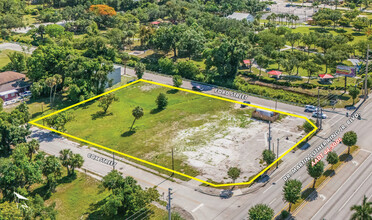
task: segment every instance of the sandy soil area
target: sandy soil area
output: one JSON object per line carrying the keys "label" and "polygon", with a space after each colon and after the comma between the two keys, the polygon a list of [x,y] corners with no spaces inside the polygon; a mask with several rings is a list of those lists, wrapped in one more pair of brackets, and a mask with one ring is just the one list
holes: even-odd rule
{"label": "sandy soil area", "polygon": [[[180,131],[177,136],[173,141],[174,146],[176,146],[176,155],[184,158],[187,163],[201,171],[201,176],[207,179],[211,179],[217,182],[231,182],[226,173],[230,167],[239,167],[242,172],[237,182],[247,181],[249,177],[259,172],[264,168],[264,164],[261,159],[262,151],[268,148],[268,137],[269,123],[247,117],[243,124],[242,119],[232,115],[224,114],[225,115],[216,116],[215,119],[201,126]],[[304,123],[303,119],[288,116],[278,122],[271,123],[272,139],[271,146],[274,142],[275,150],[275,154],[277,151],[277,138],[280,139],[279,155],[285,152],[296,143],[306,134],[297,128]]]}

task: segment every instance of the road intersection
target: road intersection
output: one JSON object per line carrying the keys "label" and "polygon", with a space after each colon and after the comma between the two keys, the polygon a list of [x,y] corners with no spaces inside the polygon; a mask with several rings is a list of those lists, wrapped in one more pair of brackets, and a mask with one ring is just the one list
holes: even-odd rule
{"label": "road intersection", "polygon": [[[168,189],[172,187],[174,194],[173,204],[181,207],[196,219],[246,219],[249,207],[263,202],[273,208],[276,214],[286,207],[283,201],[282,189],[284,184],[283,176],[307,155],[311,151],[324,141],[333,131],[346,122],[345,110],[328,111],[329,119],[326,119],[322,131],[315,136],[302,148],[287,155],[283,163],[270,175],[270,179],[264,183],[258,183],[254,185],[252,190],[248,188],[243,188],[236,191],[234,196],[228,199],[223,199],[218,196],[219,189],[213,189],[200,186],[199,182],[193,180],[187,181],[171,181],[153,172],[148,172],[146,168],[135,165],[123,158],[116,158],[116,168],[125,175],[133,176],[143,187],[157,186],[160,193],[164,198]],[[345,209],[342,214],[346,216],[350,214],[349,206],[358,202],[362,193],[371,193],[367,190],[371,177],[367,175],[369,170],[363,168],[369,165],[372,157],[362,160],[366,153],[372,150],[368,145],[372,141],[367,130],[369,121],[372,117],[371,104],[367,101],[360,110],[363,120],[358,120],[344,131],[352,130],[356,131],[359,137],[358,145],[362,148],[354,160],[359,166],[349,163],[323,188],[324,192],[333,185],[331,181],[343,181],[337,178],[353,177],[361,175],[365,178],[353,184],[348,184],[341,186],[339,191],[332,195],[320,191],[317,201],[325,203],[334,197],[339,201],[347,202],[344,208],[338,205],[336,210],[329,211],[334,204],[329,202],[315,214],[320,217],[338,214],[338,209]],[[90,147],[80,145],[64,138],[40,129],[33,128],[32,138],[37,138],[41,143],[40,149],[52,155],[59,155],[60,150],[67,148],[82,155],[85,161],[82,171],[99,179],[112,170],[112,166],[88,158],[87,154],[98,154],[108,160],[112,160],[111,156],[106,152]],[[255,97],[248,97],[253,104],[271,108],[276,107],[280,110],[302,115],[309,117],[309,113],[305,113],[303,107],[295,106]],[[311,184],[313,180],[307,173],[306,167],[302,167],[291,178],[300,180],[304,186]],[[165,76],[149,73],[145,73],[144,78],[150,80],[172,85],[172,79]],[[349,187],[363,190],[357,193],[358,197],[354,199],[354,195],[344,193],[350,191]],[[191,89],[197,83],[190,81],[184,81],[182,88]],[[340,145],[334,150],[339,154],[345,150],[345,145]],[[304,210],[308,209],[309,205],[296,213],[301,220]],[[204,92],[216,95],[212,88],[205,87]],[[127,73],[133,76],[134,72],[128,68]]]}

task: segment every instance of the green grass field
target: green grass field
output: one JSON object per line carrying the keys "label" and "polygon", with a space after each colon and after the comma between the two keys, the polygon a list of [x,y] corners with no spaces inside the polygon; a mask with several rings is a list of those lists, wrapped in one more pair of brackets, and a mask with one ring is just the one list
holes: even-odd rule
{"label": "green grass field", "polygon": [[[186,92],[179,91],[175,93],[172,89],[142,82],[138,83],[114,92],[117,97],[119,97],[119,101],[112,104],[104,117],[100,112],[103,110],[98,106],[98,100],[66,111],[74,116],[74,120],[66,124],[66,133],[67,133],[121,152],[147,160],[171,169],[171,151],[172,147],[177,148],[172,141],[180,131],[201,126],[208,122],[218,120],[220,124],[208,132],[201,132],[193,138],[193,142],[204,143],[216,133],[223,129],[229,123],[219,117],[227,113],[242,118],[242,114],[249,114],[251,109],[234,109],[234,104],[228,102]],[[199,172],[184,162],[185,158],[179,155],[175,157],[175,170],[194,176],[199,174]],[[162,92],[167,95],[169,103],[166,109],[161,111],[158,110],[155,102],[157,95]],[[134,119],[132,115],[132,110],[137,106],[144,108],[144,116],[135,122],[135,131],[130,132],[130,127]]]}
{"label": "green grass field", "polygon": [[10,51],[11,53],[11,50],[2,50],[4,51],[0,51],[0,69],[7,65],[10,61],[10,60],[7,55]]}
{"label": "green grass field", "polygon": [[[110,195],[109,191],[102,191],[99,186],[100,182],[92,177],[83,173],[77,172],[76,179],[64,176],[59,183],[56,189],[56,192],[49,198],[45,201],[46,206],[56,202],[56,209],[58,212],[57,219],[69,220],[82,219],[105,219],[109,220],[118,219],[122,219],[119,217],[115,218],[109,217],[105,218],[100,215],[98,215],[101,203]],[[148,213],[149,219],[163,219],[167,216],[167,212],[151,204],[150,211]],[[41,188],[35,187],[35,192],[39,192],[43,190],[41,185]]]}

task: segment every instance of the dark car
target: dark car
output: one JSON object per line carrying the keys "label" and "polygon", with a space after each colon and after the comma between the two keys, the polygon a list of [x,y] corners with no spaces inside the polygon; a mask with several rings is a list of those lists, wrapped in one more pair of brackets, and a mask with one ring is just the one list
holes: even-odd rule
{"label": "dark car", "polygon": [[[241,108],[243,108],[247,107],[247,105],[241,104]],[[251,102],[249,101],[245,101],[242,103],[251,104]]]}
{"label": "dark car", "polygon": [[134,79],[129,81],[128,80],[127,84],[131,83],[137,80]]}
{"label": "dark car", "polygon": [[220,197],[226,199],[232,197],[233,193],[231,190],[223,190],[222,192],[221,190]]}
{"label": "dark car", "polygon": [[197,91],[203,91],[199,88],[200,87],[194,86],[193,85],[192,90]]}
{"label": "dark car", "polygon": [[289,4],[286,4],[285,7],[291,7],[293,5]]}

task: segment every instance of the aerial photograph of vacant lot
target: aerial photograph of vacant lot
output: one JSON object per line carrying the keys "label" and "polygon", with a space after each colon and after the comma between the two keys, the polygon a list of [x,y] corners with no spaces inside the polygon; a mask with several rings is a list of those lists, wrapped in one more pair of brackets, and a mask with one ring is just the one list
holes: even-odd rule
{"label": "aerial photograph of vacant lot", "polygon": [[[235,182],[244,182],[262,170],[266,165],[262,158],[262,154],[265,149],[269,149],[268,142],[269,122],[253,116],[252,115],[260,111],[250,107],[191,93],[168,88],[144,82],[139,82],[84,104],[80,105],[59,114],[67,114],[68,121],[63,128],[58,129],[66,133],[139,158],[172,169],[172,148],[174,157],[174,170],[203,179],[221,183],[231,182],[227,174],[230,167],[238,167],[241,171],[241,175]],[[272,143],[276,142],[274,154],[277,154],[276,143],[277,138],[281,139],[279,155],[286,151],[300,140],[306,134],[302,129],[305,119],[283,115],[273,115],[273,120],[270,125],[271,129]],[[45,119],[50,127],[57,128],[52,122],[58,115]],[[265,111],[260,113],[269,115],[274,112]]]}

